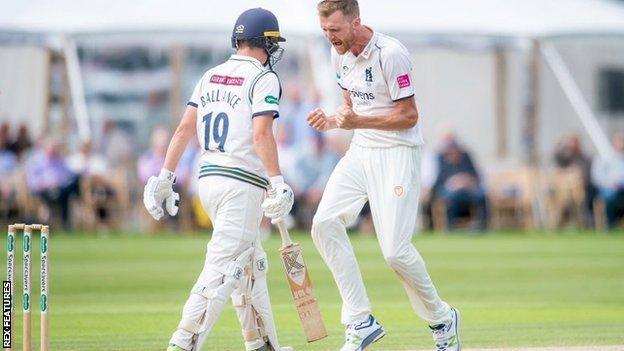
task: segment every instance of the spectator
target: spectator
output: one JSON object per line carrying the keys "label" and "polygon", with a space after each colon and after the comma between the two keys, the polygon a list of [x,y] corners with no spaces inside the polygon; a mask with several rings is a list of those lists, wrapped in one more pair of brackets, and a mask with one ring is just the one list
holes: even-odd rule
{"label": "spectator", "polygon": [[32,147],[32,143],[29,132],[28,127],[25,123],[21,123],[18,129],[18,133],[14,142],[10,146],[11,149],[16,155],[19,158]]}
{"label": "spectator", "polygon": [[312,147],[305,152],[301,153],[295,164],[297,173],[295,185],[296,189],[295,196],[296,209],[292,209],[294,213],[303,228],[311,228],[313,214],[320,200],[329,177],[339,160],[341,156],[326,147],[324,136],[321,133],[313,132]]}
{"label": "spectator", "polygon": [[0,125],[0,179],[3,179],[0,183],[0,208],[2,217],[10,218],[14,214],[16,190],[15,182],[16,178],[16,171],[18,167],[18,162],[16,156],[8,147],[10,129],[8,123],[4,123]]}
{"label": "spectator", "polygon": [[575,134],[572,134],[565,137],[555,150],[554,161],[557,168],[564,170],[576,170],[582,173],[583,181],[586,197],[584,219],[587,225],[593,223],[593,216],[591,215],[593,211],[593,202],[595,195],[595,189],[591,181],[591,159],[582,151],[581,142],[579,136]]}
{"label": "spectator", "polygon": [[91,141],[83,141],[81,144],[78,152],[68,157],[67,164],[70,170],[75,173],[87,177],[106,178],[109,172],[109,167],[108,162],[104,156],[93,152]]}
{"label": "spectator", "polygon": [[65,230],[70,230],[69,204],[72,196],[79,194],[79,176],[69,169],[65,161],[60,154],[59,149],[59,143],[51,138],[43,140],[39,149],[35,150],[26,163],[26,179],[29,190],[43,201],[52,209],[60,208],[62,224]]}
{"label": "spectator", "polygon": [[282,174],[286,182],[292,186],[296,194],[297,190],[297,176],[296,164],[298,151],[295,145],[294,138],[292,131],[292,125],[287,123],[277,123],[276,140],[279,156],[279,163]]}
{"label": "spectator", "polygon": [[318,103],[310,103],[314,98],[318,98],[315,93],[311,95],[312,99],[306,99],[299,84],[292,82],[287,85],[286,94],[280,116],[280,124],[286,125],[290,133],[292,145],[297,149],[304,147],[310,143],[314,137],[314,130],[308,126],[307,121],[308,112],[316,107]]}
{"label": "spectator", "polygon": [[0,150],[3,150],[9,148],[10,130],[10,126],[8,122],[4,122],[0,124]]}
{"label": "spectator", "polygon": [[117,124],[109,119],[104,122],[102,130],[102,136],[100,140],[100,145],[96,148],[103,153],[108,161],[112,164],[129,168],[135,164],[135,151],[137,148],[136,144],[131,132],[127,126],[124,129],[124,124]]}
{"label": "spectator", "polygon": [[17,160],[15,155],[10,148],[9,142],[10,132],[10,128],[8,123],[2,123],[0,126],[0,175],[12,174],[17,167]]}
{"label": "spectator", "polygon": [[[67,162],[68,167],[71,171],[80,176],[83,186],[85,181],[87,181],[88,189],[82,188],[89,193],[91,201],[88,205],[93,206],[94,214],[100,223],[110,218],[110,210],[107,204],[109,200],[113,198],[115,194],[111,171],[108,162],[104,156],[93,152],[92,143],[89,141],[83,141],[80,146],[78,152],[68,157]],[[84,221],[84,216],[81,217]]]}
{"label": "spectator", "polygon": [[140,184],[145,184],[151,175],[159,173],[165,158],[169,140],[169,133],[167,129],[163,127],[158,127],[152,132],[150,150],[142,155],[140,157],[138,161],[138,177]]}
{"label": "spectator", "polygon": [[624,132],[617,132],[612,139],[614,154],[607,158],[597,157],[593,163],[591,171],[592,180],[598,189],[598,196],[604,201],[606,209],[607,225],[610,230],[616,225],[617,221],[622,215],[624,211]]}
{"label": "spectator", "polygon": [[487,226],[487,209],[485,192],[481,184],[479,175],[468,153],[457,141],[456,137],[452,134],[447,134],[443,139],[443,146],[437,158],[437,164],[438,174],[432,189],[433,198],[439,198],[445,201],[447,210],[447,223],[449,228],[453,228],[459,218],[473,208],[477,208],[479,230],[485,230]]}

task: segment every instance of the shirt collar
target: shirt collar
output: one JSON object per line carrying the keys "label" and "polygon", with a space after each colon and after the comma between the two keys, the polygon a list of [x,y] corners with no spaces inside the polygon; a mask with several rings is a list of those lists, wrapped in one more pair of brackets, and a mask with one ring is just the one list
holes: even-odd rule
{"label": "shirt collar", "polygon": [[232,54],[230,58],[231,59],[241,61],[247,61],[257,63],[263,66],[261,62],[255,58],[249,56],[234,54]]}
{"label": "shirt collar", "polygon": [[377,32],[375,31],[371,28],[367,26],[364,26],[369,29],[373,32],[373,33],[370,40],[369,41],[363,50],[358,57],[360,56],[365,59],[368,59],[371,53],[374,46],[376,45],[378,38]]}

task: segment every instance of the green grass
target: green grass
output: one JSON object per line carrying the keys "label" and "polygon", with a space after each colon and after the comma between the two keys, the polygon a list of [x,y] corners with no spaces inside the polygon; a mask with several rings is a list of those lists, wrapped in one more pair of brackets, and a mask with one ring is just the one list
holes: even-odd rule
{"label": "green grass", "polygon": [[[463,317],[462,339],[466,347],[586,345],[624,344],[624,235],[566,234],[492,234],[480,236],[417,236],[414,243],[424,257],[438,290],[443,298],[460,309]],[[126,234],[103,237],[53,234],[50,247],[50,330],[52,350],[163,350],[179,320],[181,308],[193,283],[202,267],[207,236],[147,236]],[[352,240],[376,315],[386,328],[387,336],[371,350],[431,349],[432,345],[425,323],[413,314],[402,286],[384,262],[374,237],[353,236]],[[282,343],[300,350],[337,350],[341,345],[343,329],[339,322],[340,300],[334,282],[307,235],[301,234],[295,238],[303,245],[317,296],[329,331],[329,338],[306,345],[289,293],[277,253],[278,241],[275,236],[264,244],[272,265],[269,275],[271,296]],[[243,350],[240,331],[233,309],[228,306],[206,345],[205,350]],[[16,344],[21,345],[21,313],[18,308],[16,319]],[[34,255],[33,290],[37,289],[38,270],[36,265],[38,255]],[[38,314],[33,315],[33,335],[38,340]],[[21,254],[17,253],[17,272],[21,269]],[[33,302],[39,297],[34,293]]]}

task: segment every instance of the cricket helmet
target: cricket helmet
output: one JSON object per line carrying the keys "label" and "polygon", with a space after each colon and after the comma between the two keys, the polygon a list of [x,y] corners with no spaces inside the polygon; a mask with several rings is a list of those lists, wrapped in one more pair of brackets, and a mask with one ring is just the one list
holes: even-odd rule
{"label": "cricket helmet", "polygon": [[262,8],[253,8],[245,11],[239,16],[234,26],[231,39],[232,47],[237,49],[239,41],[245,41],[251,45],[265,50],[268,56],[268,63],[271,68],[282,56],[284,49],[279,47],[279,43],[287,40],[280,35],[278,20],[272,12]]}

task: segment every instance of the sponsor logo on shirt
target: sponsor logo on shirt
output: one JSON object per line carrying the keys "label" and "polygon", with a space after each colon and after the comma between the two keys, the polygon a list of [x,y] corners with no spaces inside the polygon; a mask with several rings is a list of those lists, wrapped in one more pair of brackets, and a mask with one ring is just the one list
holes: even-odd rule
{"label": "sponsor logo on shirt", "polygon": [[277,105],[279,103],[279,99],[273,96],[269,95],[264,98],[265,102],[269,104],[273,104]]}
{"label": "sponsor logo on shirt", "polygon": [[411,85],[410,79],[408,74],[404,74],[397,77],[397,80],[399,88],[403,88],[408,87]]}
{"label": "sponsor logo on shirt", "polygon": [[217,75],[212,75],[210,79],[210,83],[220,84],[225,85],[232,85],[239,86],[243,85],[244,79],[243,77],[233,77]]}
{"label": "sponsor logo on shirt", "polygon": [[363,100],[374,100],[375,98],[373,93],[367,93],[353,90],[349,90],[350,95],[355,98],[357,98]]}

